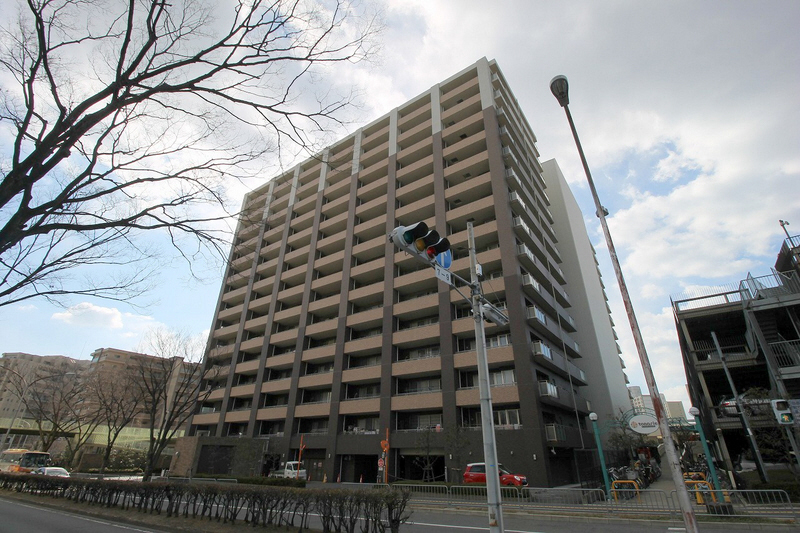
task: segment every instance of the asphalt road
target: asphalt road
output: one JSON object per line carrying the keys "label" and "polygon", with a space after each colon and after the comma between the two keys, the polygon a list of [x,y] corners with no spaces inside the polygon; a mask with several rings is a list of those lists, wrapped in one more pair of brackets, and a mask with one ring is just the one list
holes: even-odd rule
{"label": "asphalt road", "polygon": [[0,533],[163,533],[162,531],[150,528],[119,524],[99,519],[47,508],[30,505],[26,503],[0,498]]}
{"label": "asphalt road", "polygon": [[[165,531],[147,526],[136,526],[33,505],[0,497],[0,533],[166,533]],[[680,533],[685,531],[681,522],[589,519],[583,517],[553,517],[538,515],[506,514],[505,519],[505,533]],[[416,509],[407,524],[401,526],[401,533],[450,533],[463,532],[468,533],[488,531],[488,518],[482,513]],[[762,531],[778,533],[790,533],[798,530],[796,526],[767,525],[762,523],[734,524],[729,523],[717,524],[702,523],[699,530],[704,533],[718,532],[733,533],[752,531]],[[319,521],[312,514],[309,526],[319,528]],[[242,532],[256,531],[251,527],[241,524]]]}
{"label": "asphalt road", "polygon": [[[668,521],[619,520],[614,520],[580,517],[554,517],[538,515],[530,515],[506,514],[504,522],[505,533],[665,533],[683,533],[685,529],[682,522]],[[401,527],[401,533],[448,533],[463,532],[468,533],[488,531],[488,518],[485,514],[461,513],[415,510],[409,522]],[[763,531],[773,533],[793,533],[798,531],[797,525],[773,525],[754,523],[735,524],[729,523],[714,524],[710,523],[700,523],[699,530],[703,533],[723,532],[728,533],[744,533],[750,531]]]}

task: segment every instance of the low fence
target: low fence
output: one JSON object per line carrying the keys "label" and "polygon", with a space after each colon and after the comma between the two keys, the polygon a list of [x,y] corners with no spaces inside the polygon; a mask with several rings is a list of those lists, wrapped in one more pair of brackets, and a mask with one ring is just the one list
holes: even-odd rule
{"label": "low fence", "polygon": [[[502,507],[522,511],[567,514],[609,515],[619,517],[666,517],[678,520],[681,516],[676,491],[668,492],[663,490],[622,488],[613,489],[608,498],[603,489],[563,488],[501,487]],[[695,514],[701,516],[742,517],[769,518],[781,521],[797,522],[797,513],[787,493],[780,490],[728,490],[714,491],[702,489],[689,491]],[[448,506],[486,507],[487,487],[480,485],[433,485],[429,484],[409,485],[403,484],[403,488],[411,492],[411,503]]]}

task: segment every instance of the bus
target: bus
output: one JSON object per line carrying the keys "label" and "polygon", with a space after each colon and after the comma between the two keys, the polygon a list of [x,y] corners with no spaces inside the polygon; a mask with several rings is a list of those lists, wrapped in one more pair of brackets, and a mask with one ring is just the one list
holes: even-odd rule
{"label": "bus", "polygon": [[9,449],[0,453],[0,471],[11,472],[28,473],[37,468],[47,466],[50,462],[50,454],[47,452],[31,451],[24,449]]}

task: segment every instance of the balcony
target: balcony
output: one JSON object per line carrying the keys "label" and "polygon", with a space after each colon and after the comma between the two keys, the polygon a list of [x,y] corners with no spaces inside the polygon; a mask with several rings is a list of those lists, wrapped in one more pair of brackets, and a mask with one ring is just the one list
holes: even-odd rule
{"label": "balcony", "polygon": [[577,448],[582,447],[587,443],[593,443],[593,436],[591,432],[572,427],[559,424],[545,424],[545,433],[548,445],[563,447],[573,447]]}
{"label": "balcony", "polygon": [[554,384],[547,381],[539,381],[539,393],[540,397],[544,397],[559,398],[559,391],[558,387]]}
{"label": "balcony", "polygon": [[351,414],[357,414],[378,413],[380,410],[380,397],[375,398],[345,400],[340,403],[339,409],[339,413],[344,415]]}
{"label": "balcony", "polygon": [[769,345],[776,359],[782,374],[800,374],[800,340],[786,341],[771,343]]}

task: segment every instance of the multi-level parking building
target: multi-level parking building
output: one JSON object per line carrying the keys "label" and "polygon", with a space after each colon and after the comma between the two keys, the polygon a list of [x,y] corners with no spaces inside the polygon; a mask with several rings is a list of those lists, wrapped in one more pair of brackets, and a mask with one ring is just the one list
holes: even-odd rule
{"label": "multi-level parking building", "polygon": [[[469,462],[482,461],[474,324],[469,301],[434,277],[432,270],[395,248],[386,236],[394,227],[424,221],[451,241],[454,258],[451,270],[468,279],[467,223],[473,224],[484,295],[510,315],[508,326],[486,325],[498,454],[507,469],[527,474],[532,485],[553,485],[577,480],[574,450],[593,444],[585,424],[591,397],[608,417],[617,410],[615,397],[627,398],[625,381],[593,254],[579,213],[563,223],[572,256],[588,258],[590,268],[581,274],[564,264],[534,136],[495,61],[482,60],[247,195],[216,310],[204,367],[210,393],[197,407],[189,433],[198,436],[267,438],[265,450],[286,460],[296,458],[302,444],[304,461],[313,479],[375,480],[382,440],[389,438],[389,478],[453,477]],[[587,325],[584,333],[570,310],[578,299]],[[584,283],[591,283],[598,308],[589,308]],[[554,166],[554,179],[574,204],[563,178]],[[582,361],[588,361],[598,386],[591,387]],[[599,341],[594,328],[601,328],[607,334]],[[567,279],[574,274],[576,296]]]}
{"label": "multi-level parking building", "polygon": [[674,297],[672,304],[676,321],[690,396],[693,404],[700,409],[706,434],[716,436],[722,456],[729,468],[738,455],[749,448],[746,430],[734,407],[719,404],[733,398],[732,383],[738,395],[743,395],[742,405],[752,430],[777,427],[775,416],[769,406],[757,401],[764,393],[753,395],[755,388],[766,390],[771,398],[800,399],[800,265],[800,236],[786,236],[772,274],[755,277],[750,275],[739,283],[698,294],[686,294]]}

